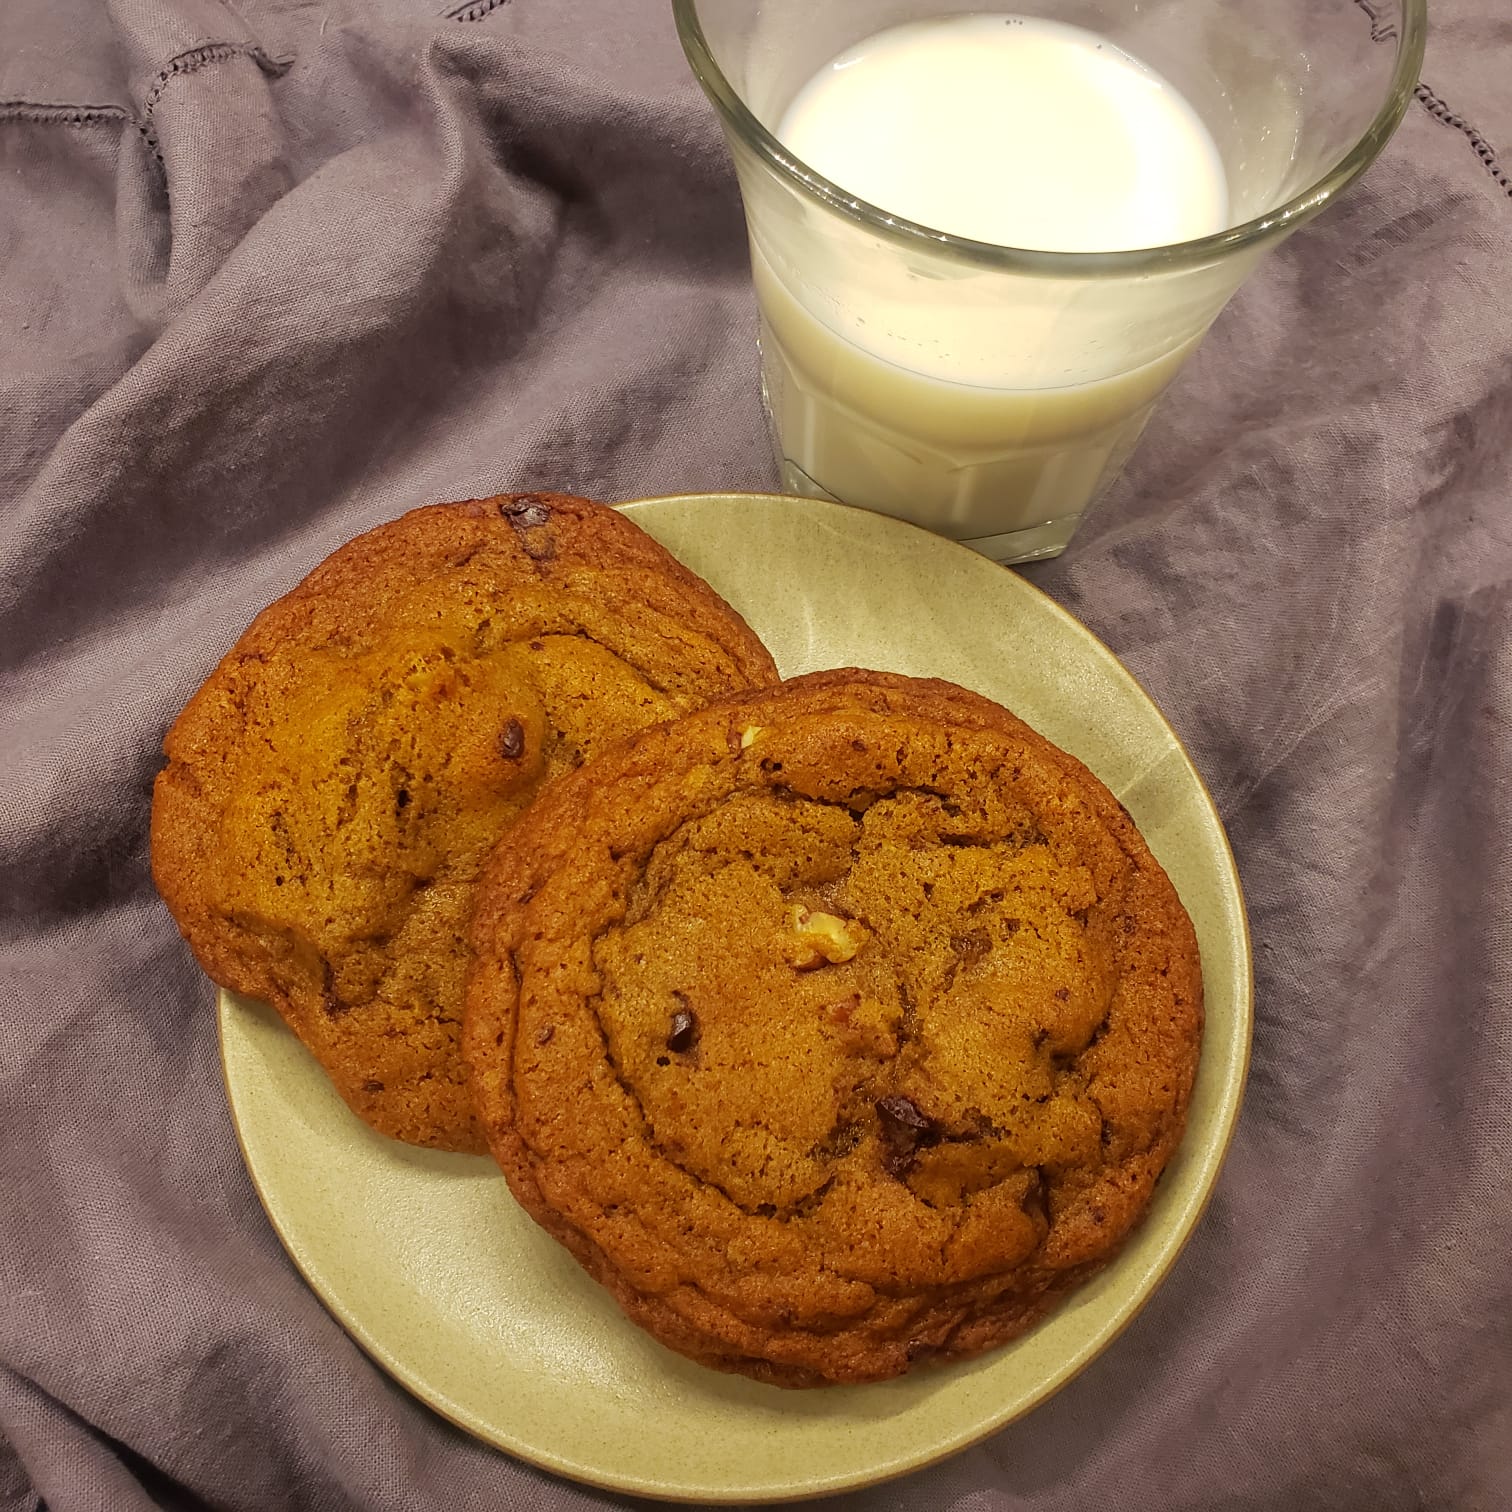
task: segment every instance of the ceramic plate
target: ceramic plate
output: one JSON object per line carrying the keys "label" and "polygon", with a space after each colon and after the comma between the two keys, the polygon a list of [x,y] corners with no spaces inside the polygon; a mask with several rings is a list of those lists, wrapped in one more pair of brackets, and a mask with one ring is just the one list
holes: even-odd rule
{"label": "ceramic plate", "polygon": [[310,1057],[268,1008],[222,994],[219,1025],[230,1105],[248,1168],[275,1230],[310,1285],[356,1341],[403,1385],[452,1422],[512,1454],[568,1477],[629,1493],[697,1502],[792,1500],[874,1483],[932,1462],[983,1437],[1042,1402],[1112,1342],[1172,1265],[1212,1190],[1240,1105],[1250,1040],[1251,966],[1239,881],[1217,813],[1175,735],[1137,683],[1087,630],[1017,575],[966,549],[884,516],[779,496],[723,495],[647,500],[626,512],[740,609],[787,675],[845,664],[949,679],[999,700],[1090,766],[1132,812],[1195,920],[1203,961],[1208,1024],[1187,1134],[1142,1225],[1117,1260],[1025,1338],[980,1359],[880,1385],[791,1392],[708,1371],[665,1350],[627,1322],[605,1292],[517,1208],[491,1161],[412,1149],[373,1134],[346,1110]]}

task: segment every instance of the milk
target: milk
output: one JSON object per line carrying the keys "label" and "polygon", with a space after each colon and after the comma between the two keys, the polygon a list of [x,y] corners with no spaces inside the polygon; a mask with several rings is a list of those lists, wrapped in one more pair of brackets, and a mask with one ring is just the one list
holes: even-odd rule
{"label": "milk", "polygon": [[[791,487],[898,513],[1004,558],[1060,549],[1085,504],[1121,463],[1158,397],[1215,311],[1187,309],[1193,297],[1173,284],[1014,274],[925,255],[913,258],[816,205],[804,224],[752,211],[753,269],[760,307],[767,397]],[[1230,212],[1221,158],[1196,112],[1165,80],[1094,33],[1047,20],[970,14],[917,22],[879,33],[841,54],[798,90],[776,132],[792,155],[849,194],[923,226],[999,246],[1063,252],[1113,251],[1167,245],[1222,230]]]}
{"label": "milk", "polygon": [[884,31],[843,52],[799,90],[780,122],[778,136],[802,161],[854,195],[923,225],[996,245],[1053,251],[1092,252],[1163,246],[1224,228],[1228,207],[1223,168],[1212,140],[1192,106],[1158,75],[1094,33],[1053,21],[1001,15],[964,15],[911,23]]}

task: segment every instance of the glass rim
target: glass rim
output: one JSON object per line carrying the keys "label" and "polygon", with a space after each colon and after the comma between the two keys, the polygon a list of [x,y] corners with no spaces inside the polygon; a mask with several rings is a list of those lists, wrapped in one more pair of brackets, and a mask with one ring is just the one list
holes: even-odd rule
{"label": "glass rim", "polygon": [[716,63],[698,17],[698,0],[671,0],[677,32],[695,77],[730,129],[778,175],[851,220],[891,238],[930,252],[947,252],[981,267],[1049,276],[1126,276],[1188,268],[1275,239],[1317,214],[1369,167],[1395,132],[1417,87],[1426,45],[1427,0],[1400,0],[1393,71],[1384,99],[1369,125],[1349,150],[1311,184],[1276,207],[1238,225],[1199,238],[1153,247],[1104,252],[1069,252],[1009,247],[945,232],[890,212],[846,191],[792,154],[754,115]]}

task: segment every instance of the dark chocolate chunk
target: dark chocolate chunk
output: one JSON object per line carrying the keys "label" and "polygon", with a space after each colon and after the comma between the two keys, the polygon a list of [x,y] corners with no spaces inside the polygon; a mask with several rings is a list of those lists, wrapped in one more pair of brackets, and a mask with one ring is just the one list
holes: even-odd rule
{"label": "dark chocolate chunk", "polygon": [[370,1079],[363,1082],[363,1090],[368,1093],[377,1093],[385,1090],[385,1085],[381,1080]]}
{"label": "dark chocolate chunk", "polygon": [[539,1028],[534,1036],[535,1042],[538,1046],[544,1046],[550,1042],[554,1036],[554,1025],[547,1024]]}
{"label": "dark chocolate chunk", "polygon": [[985,929],[977,928],[954,935],[950,941],[952,950],[959,956],[964,964],[970,965],[979,962],[990,953],[992,944],[990,936]]}
{"label": "dark chocolate chunk", "polygon": [[699,1031],[697,1017],[687,1004],[687,1000],[680,994],[676,994],[683,1005],[672,1015],[670,1029],[666,1044],[669,1050],[680,1053],[691,1049],[697,1042]]}
{"label": "dark chocolate chunk", "polygon": [[934,1121],[906,1096],[899,1094],[893,1094],[879,1100],[876,1105],[884,1120],[918,1131],[927,1131],[934,1129]]}
{"label": "dark chocolate chunk", "polygon": [[546,524],[551,516],[550,508],[535,495],[523,495],[516,498],[501,501],[500,512],[513,526],[525,528],[537,527]]}
{"label": "dark chocolate chunk", "polygon": [[500,739],[500,749],[505,758],[512,761],[518,759],[524,751],[525,742],[523,725],[518,718],[512,717],[505,723]]}
{"label": "dark chocolate chunk", "polygon": [[526,555],[536,561],[551,560],[556,554],[555,538],[548,528],[552,518],[551,507],[535,495],[524,495],[501,501],[499,508],[501,514],[514,529]]}
{"label": "dark chocolate chunk", "polygon": [[911,1167],[918,1150],[938,1142],[939,1126],[909,1098],[900,1094],[892,1094],[877,1101],[876,1106],[880,1119],[883,1144],[883,1165],[888,1174],[901,1179]]}

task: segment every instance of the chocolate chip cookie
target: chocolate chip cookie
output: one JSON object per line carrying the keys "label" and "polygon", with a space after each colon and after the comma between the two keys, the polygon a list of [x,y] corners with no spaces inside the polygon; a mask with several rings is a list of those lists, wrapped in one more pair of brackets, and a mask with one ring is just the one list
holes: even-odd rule
{"label": "chocolate chip cookie", "polygon": [[604,505],[543,493],[424,507],[351,541],[254,621],[170,728],[153,804],[152,857],[156,883],[205,971],[219,984],[272,1003],[315,1055],[352,1109],[377,1130],[420,1145],[482,1150],[458,1052],[469,920],[478,870],[497,836],[549,781],[644,726],[688,712],[714,696],[775,682],[773,660],[737,614],[630,521]]}
{"label": "chocolate chip cookie", "polygon": [[1203,997],[1195,934],[1173,888],[1125,811],[1093,775],[996,704],[942,682],[843,670],[728,699],[647,732],[551,787],[498,845],[479,887],[464,1042],[480,1118],[516,1198],[659,1340],[706,1365],[789,1386],[887,1379],[920,1361],[966,1357],[1010,1340],[1113,1255],[1138,1219],[1181,1136],[1199,1053]]}

